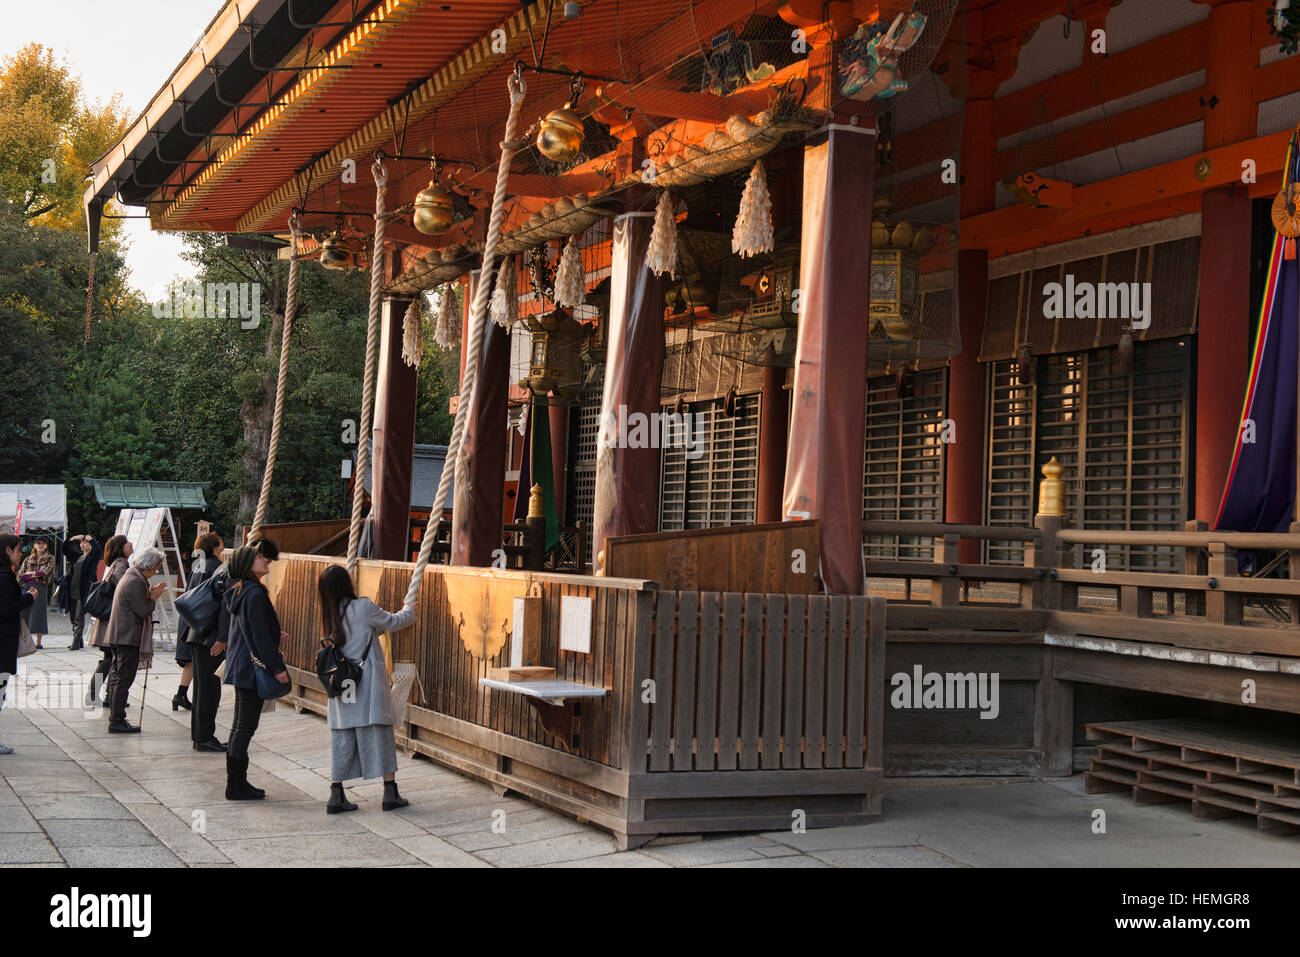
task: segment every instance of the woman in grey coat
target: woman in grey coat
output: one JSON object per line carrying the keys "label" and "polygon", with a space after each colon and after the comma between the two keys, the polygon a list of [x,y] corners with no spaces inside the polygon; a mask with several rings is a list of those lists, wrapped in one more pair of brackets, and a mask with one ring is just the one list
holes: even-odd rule
{"label": "woman in grey coat", "polygon": [[324,631],[341,650],[344,657],[354,662],[364,661],[358,686],[328,701],[328,724],[331,730],[332,768],[331,796],[326,808],[329,814],[355,810],[358,806],[345,798],[342,782],[357,778],[384,778],[383,807],[385,811],[406,806],[410,803],[399,795],[395,781],[396,756],[390,683],[383,652],[376,638],[380,633],[400,631],[415,622],[415,608],[407,604],[398,614],[387,613],[368,598],[358,598],[351,577],[344,566],[331,566],[323,571],[318,580]]}

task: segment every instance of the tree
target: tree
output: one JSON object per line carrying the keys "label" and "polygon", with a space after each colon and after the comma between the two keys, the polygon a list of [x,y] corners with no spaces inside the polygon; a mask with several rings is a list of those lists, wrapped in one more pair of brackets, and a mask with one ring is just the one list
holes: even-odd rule
{"label": "tree", "polygon": [[[112,97],[106,104],[85,102],[80,78],[63,62],[56,61],[53,50],[31,42],[0,63],[0,197],[19,210],[23,219],[40,222],[65,231],[80,232],[83,227],[82,196],[85,176],[93,161],[105,153],[127,128],[127,118],[119,96]],[[102,228],[104,237],[114,238],[120,226],[119,220],[106,219]]]}

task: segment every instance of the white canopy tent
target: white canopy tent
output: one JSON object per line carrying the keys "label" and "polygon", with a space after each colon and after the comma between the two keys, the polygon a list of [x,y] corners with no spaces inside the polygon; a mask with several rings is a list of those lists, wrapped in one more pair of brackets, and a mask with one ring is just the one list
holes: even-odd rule
{"label": "white canopy tent", "polygon": [[56,529],[67,535],[67,489],[62,485],[14,484],[0,484],[0,522],[10,523],[14,521],[15,504],[21,505],[21,527],[17,529],[19,535],[35,529]]}

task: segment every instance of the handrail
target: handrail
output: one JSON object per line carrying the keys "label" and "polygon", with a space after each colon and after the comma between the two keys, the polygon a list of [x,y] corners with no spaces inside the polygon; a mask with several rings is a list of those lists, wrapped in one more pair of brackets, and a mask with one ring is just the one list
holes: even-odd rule
{"label": "handrail", "polygon": [[1273,550],[1300,549],[1300,535],[1268,533],[1213,532],[1143,532],[1123,530],[1062,529],[1057,532],[1057,537],[1060,541],[1071,544],[1092,544],[1139,545],[1208,546],[1212,544],[1222,544],[1235,549],[1268,549]]}
{"label": "handrail", "polygon": [[997,541],[1037,541],[1042,535],[1040,529],[1014,526],[990,526],[902,520],[898,521],[863,520],[861,524],[862,534],[931,537],[943,537],[949,535],[956,535],[964,539],[985,539]]}

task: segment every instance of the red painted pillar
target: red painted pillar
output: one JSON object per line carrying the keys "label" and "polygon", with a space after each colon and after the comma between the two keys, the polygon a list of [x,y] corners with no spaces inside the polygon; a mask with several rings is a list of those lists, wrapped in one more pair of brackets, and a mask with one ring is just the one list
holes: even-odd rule
{"label": "red painted pillar", "polygon": [[492,552],[501,546],[507,447],[507,398],[509,385],[510,337],[508,332],[489,320],[484,323],[483,340],[473,402],[467,413],[468,417],[460,455],[460,465],[454,478],[455,505],[453,510],[451,565],[489,566],[492,561]]}
{"label": "red painted pillar", "polygon": [[622,438],[632,432],[635,416],[661,412],[661,385],[664,351],[664,297],[670,281],[669,276],[656,277],[644,263],[655,214],[648,211],[634,211],[615,217],[613,228],[610,319],[603,398],[601,442],[598,450],[592,542],[593,571],[604,572],[600,557],[606,537],[658,531],[660,476],[660,450],[656,447],[628,448]]}
{"label": "red painted pillar", "polygon": [[785,388],[786,368],[777,366],[769,366],[764,369],[760,406],[759,452],[756,521],[761,524],[782,521],[782,501],[785,463],[788,445],[789,397]]}
{"label": "red painted pillar", "polygon": [[[1210,189],[1202,195],[1202,224],[1197,338],[1195,468],[1195,519],[1214,523],[1231,462],[1249,370],[1249,283],[1251,232],[1251,204],[1246,186]],[[1210,0],[1203,137],[1204,149],[1212,149],[1248,139],[1255,134],[1255,112],[1251,88],[1258,52],[1251,38],[1258,7],[1244,0]],[[1211,109],[1207,101],[1212,97],[1217,101]]]}
{"label": "red painted pillar", "polygon": [[804,151],[803,210],[800,274],[801,307],[782,511],[786,519],[809,517],[821,520],[821,571],[826,588],[834,594],[863,594],[864,570],[860,528],[864,466],[865,405],[863,390],[868,377],[868,343],[864,330],[870,295],[870,244],[876,140],[874,122],[866,118],[864,127],[836,123],[813,135]]}
{"label": "red painted pillar", "polygon": [[1195,467],[1195,518],[1213,525],[1231,464],[1249,370],[1249,307],[1251,203],[1246,187],[1227,187],[1204,192],[1202,199],[1202,232],[1200,250],[1200,279],[1197,336]]}
{"label": "red painted pillar", "polygon": [[403,322],[411,299],[385,297],[382,306],[382,323],[379,344],[378,371],[373,423],[372,470],[372,512],[374,541],[373,554],[378,559],[409,561],[409,538],[410,502],[417,399],[417,368],[408,366],[402,358]]}

